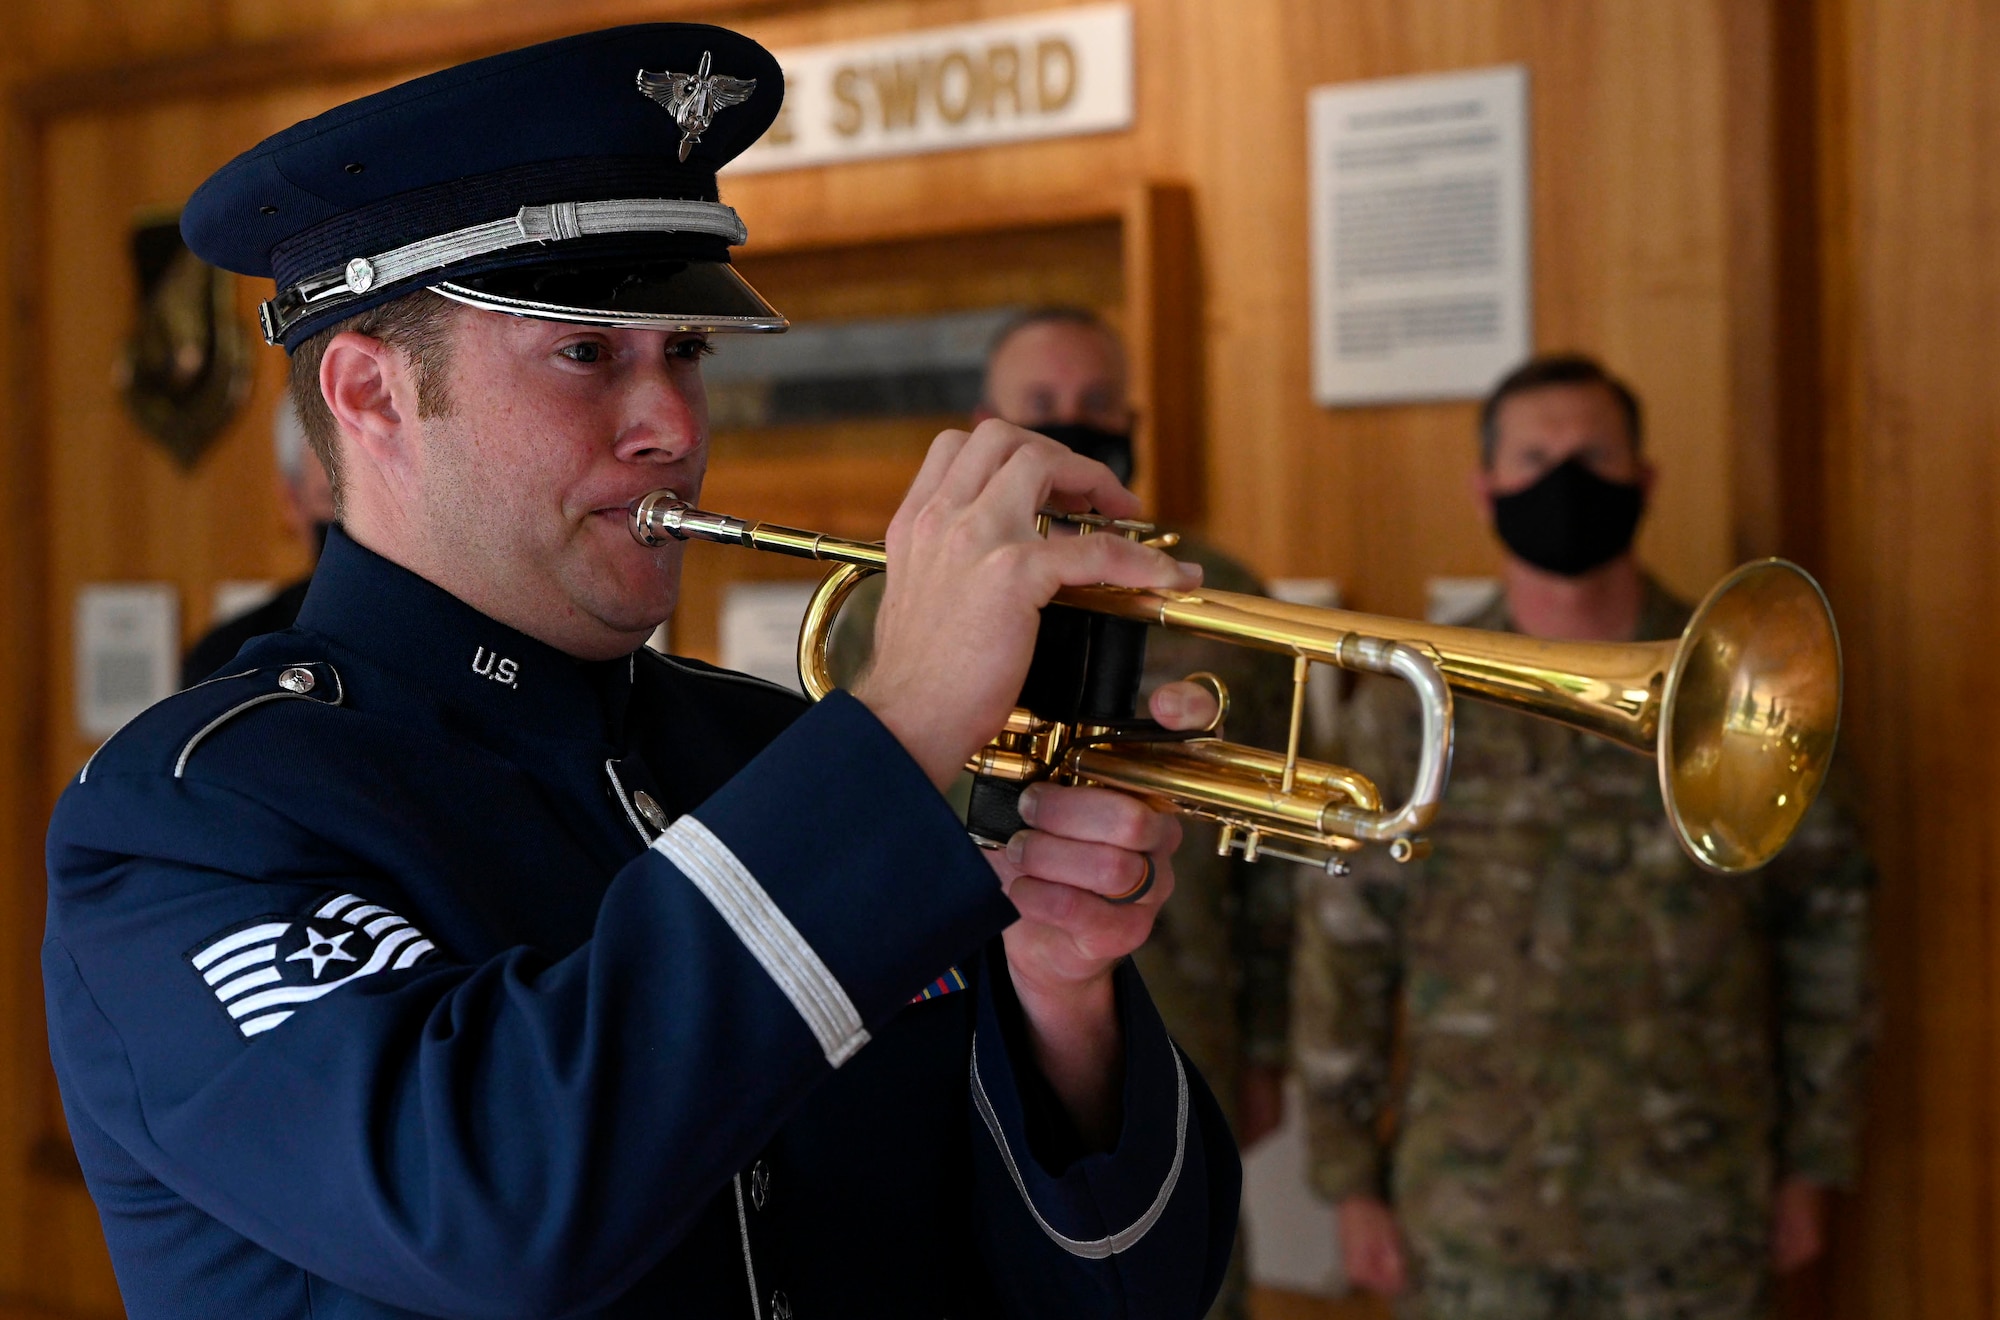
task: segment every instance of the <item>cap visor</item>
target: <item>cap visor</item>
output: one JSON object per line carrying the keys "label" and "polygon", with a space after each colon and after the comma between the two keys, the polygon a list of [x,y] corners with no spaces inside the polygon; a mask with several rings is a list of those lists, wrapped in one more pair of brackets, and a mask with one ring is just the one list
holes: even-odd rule
{"label": "cap visor", "polygon": [[468,305],[511,315],[600,326],[687,332],[777,332],[790,324],[727,263],[723,261],[607,258],[507,268],[433,284],[435,292]]}

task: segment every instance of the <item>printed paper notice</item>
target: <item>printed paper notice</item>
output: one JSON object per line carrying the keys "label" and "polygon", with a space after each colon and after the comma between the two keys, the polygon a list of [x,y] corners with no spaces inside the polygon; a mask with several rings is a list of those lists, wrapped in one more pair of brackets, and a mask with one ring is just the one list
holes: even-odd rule
{"label": "printed paper notice", "polygon": [[724,668],[747,673],[795,691],[801,690],[798,672],[798,638],[805,612],[818,582],[785,580],[730,583],[725,590],[720,619],[720,660]]}
{"label": "printed paper notice", "polygon": [[1523,66],[1318,87],[1310,96],[1314,305],[1314,387],[1318,403],[1339,405],[1479,397],[1530,352],[1529,205],[1527,182],[1527,80]]}
{"label": "printed paper notice", "polygon": [[99,739],[107,738],[131,718],[176,690],[178,674],[178,598],[173,586],[160,583],[94,583],[83,586],[75,600],[76,722],[83,734]]}

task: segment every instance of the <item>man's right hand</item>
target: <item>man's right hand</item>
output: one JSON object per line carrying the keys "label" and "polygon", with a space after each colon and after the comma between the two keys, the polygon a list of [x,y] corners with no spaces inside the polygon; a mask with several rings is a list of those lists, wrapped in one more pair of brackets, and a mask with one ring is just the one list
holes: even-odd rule
{"label": "man's right hand", "polygon": [[1340,1201],[1337,1212],[1338,1230],[1345,1275],[1351,1285],[1385,1296],[1396,1296],[1405,1290],[1408,1280],[1406,1255],[1392,1209],[1381,1200],[1367,1196],[1353,1196]]}
{"label": "man's right hand", "polygon": [[888,567],[870,670],[855,691],[942,790],[957,775],[968,757],[998,730],[1020,694],[1039,627],[1039,611],[1063,586],[1096,584],[1183,589],[1199,584],[1200,567],[1180,564],[1163,552],[1115,535],[1041,537],[1036,530],[1037,512],[1045,506],[1130,518],[1139,512],[1138,500],[1104,466],[1039,435],[993,419],[970,432],[945,431],[936,440],[887,533]]}

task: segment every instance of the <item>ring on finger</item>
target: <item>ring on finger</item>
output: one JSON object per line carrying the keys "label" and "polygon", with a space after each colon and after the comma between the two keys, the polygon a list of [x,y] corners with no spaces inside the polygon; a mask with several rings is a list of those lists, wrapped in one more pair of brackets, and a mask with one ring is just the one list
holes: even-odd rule
{"label": "ring on finger", "polygon": [[1105,901],[1115,905],[1128,905],[1137,902],[1145,897],[1153,887],[1156,879],[1156,869],[1152,856],[1148,855],[1144,858],[1145,866],[1144,871],[1139,881],[1128,890],[1118,894],[1105,896]]}

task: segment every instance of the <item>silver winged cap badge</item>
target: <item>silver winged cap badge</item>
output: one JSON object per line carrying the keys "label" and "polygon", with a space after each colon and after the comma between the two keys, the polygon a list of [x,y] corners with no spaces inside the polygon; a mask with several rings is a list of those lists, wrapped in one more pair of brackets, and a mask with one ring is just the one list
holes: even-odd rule
{"label": "silver winged cap badge", "polygon": [[652,73],[642,69],[637,74],[637,89],[670,112],[682,132],[678,159],[685,161],[694,145],[708,129],[717,111],[745,102],[755,90],[756,81],[711,74],[712,52],[704,51],[696,74],[670,72]]}

